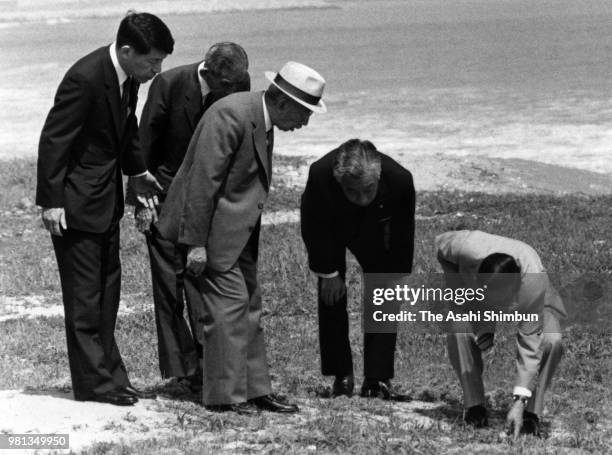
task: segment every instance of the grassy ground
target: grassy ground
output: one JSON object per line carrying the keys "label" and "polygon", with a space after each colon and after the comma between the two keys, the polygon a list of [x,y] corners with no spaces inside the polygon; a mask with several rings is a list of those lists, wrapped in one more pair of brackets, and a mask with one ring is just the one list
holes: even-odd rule
{"label": "grassy ground", "polygon": [[[176,400],[159,404],[174,411],[178,419],[170,425],[177,436],[123,445],[119,443],[100,443],[86,453],[326,453],[610,453],[612,449],[612,350],[609,326],[576,324],[571,319],[564,333],[565,355],[547,402],[546,439],[523,438],[512,444],[500,434],[511,388],[514,360],[513,339],[509,331],[496,336],[495,356],[487,357],[485,382],[492,411],[491,428],[475,431],[461,425],[461,393],[446,356],[444,338],[435,334],[401,333],[396,358],[396,382],[416,398],[437,405],[418,408],[416,412],[435,421],[434,425],[418,425],[403,416],[403,407],[372,400],[350,399],[328,400],[319,397],[327,382],[319,373],[314,280],[307,268],[297,223],[263,227],[261,240],[260,279],[264,297],[266,337],[275,390],[299,401],[304,412],[289,418],[266,414],[249,418],[228,414],[211,414],[197,404],[197,397],[186,396],[158,378],[153,310],[119,317],[117,339],[132,379],[139,385],[153,386]],[[591,293],[578,278],[586,273],[604,290],[610,290],[612,267],[612,197],[498,196],[444,192],[419,194],[415,271],[432,273],[436,268],[432,241],[435,234],[461,225],[522,239],[537,248],[558,287],[570,305],[592,304],[594,308],[611,307],[609,292]],[[58,273],[48,235],[41,229],[37,209],[32,205],[35,176],[35,164],[25,161],[2,162],[0,181],[0,296],[45,295],[53,303],[60,303]],[[70,385],[62,317],[10,320],[0,323],[0,389],[30,387],[38,390]],[[151,300],[148,260],[142,237],[134,229],[131,217],[124,217],[122,235],[123,287],[125,306]],[[350,260],[348,280],[352,284],[350,304],[353,348],[358,378],[361,366],[361,344],[357,265]],[[300,189],[278,186],[271,192],[270,210],[298,208]],[[287,158],[275,164],[300,164]]]}

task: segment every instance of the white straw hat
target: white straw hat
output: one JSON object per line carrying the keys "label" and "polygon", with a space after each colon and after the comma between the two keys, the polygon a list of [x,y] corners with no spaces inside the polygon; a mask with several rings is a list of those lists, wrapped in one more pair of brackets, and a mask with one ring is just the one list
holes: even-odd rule
{"label": "white straw hat", "polygon": [[325,81],[321,75],[311,68],[300,63],[290,61],[285,64],[278,73],[266,71],[265,74],[266,78],[274,85],[297,102],[316,113],[325,113],[327,109],[324,103],[321,99],[325,85]]}

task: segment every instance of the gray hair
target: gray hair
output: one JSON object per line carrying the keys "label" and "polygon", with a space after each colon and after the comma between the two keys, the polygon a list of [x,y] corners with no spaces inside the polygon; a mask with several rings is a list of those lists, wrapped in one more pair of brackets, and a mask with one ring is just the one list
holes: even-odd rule
{"label": "gray hair", "polygon": [[334,151],[336,154],[333,166],[333,177],[341,184],[343,179],[348,177],[352,179],[359,180],[375,179],[377,182],[380,177],[381,169],[381,155],[370,141],[364,141],[357,139],[352,139],[342,144]]}
{"label": "gray hair", "polygon": [[229,72],[245,71],[248,70],[248,57],[244,49],[238,44],[231,42],[220,42],[211,46],[207,52],[204,59],[206,68],[213,74],[223,74]]}

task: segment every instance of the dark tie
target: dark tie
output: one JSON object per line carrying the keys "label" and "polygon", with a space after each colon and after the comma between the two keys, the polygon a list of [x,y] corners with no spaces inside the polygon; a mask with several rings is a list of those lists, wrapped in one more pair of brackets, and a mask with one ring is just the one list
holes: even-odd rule
{"label": "dark tie", "polygon": [[270,130],[266,132],[267,155],[268,159],[268,174],[269,178],[268,185],[272,184],[271,183],[272,173],[272,158],[274,139],[273,128],[270,129]]}
{"label": "dark tie", "polygon": [[215,98],[212,93],[213,92],[209,92],[204,99],[202,107],[202,114],[215,102]]}
{"label": "dark tie", "polygon": [[124,82],[122,86],[122,92],[120,108],[120,113],[121,123],[123,127],[128,117],[128,112],[130,100],[131,82],[131,77],[128,77]]}
{"label": "dark tie", "polygon": [[274,139],[273,128],[270,129],[270,130],[266,132],[266,139],[268,156],[271,157],[272,152],[273,148]]}

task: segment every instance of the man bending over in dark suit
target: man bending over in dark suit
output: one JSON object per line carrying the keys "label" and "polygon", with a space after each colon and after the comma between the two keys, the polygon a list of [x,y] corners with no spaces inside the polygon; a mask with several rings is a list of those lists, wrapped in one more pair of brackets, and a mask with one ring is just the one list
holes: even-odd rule
{"label": "man bending over in dark suit", "polygon": [[[208,50],[203,61],[182,66],[163,72],[152,82],[141,118],[139,131],[142,150],[149,170],[157,179],[163,189],[160,199],[159,211],[171,183],[182,163],[193,132],[205,111],[217,100],[231,93],[250,90],[247,54],[241,46],[230,42],[222,42],[214,45]],[[185,273],[185,251],[159,234],[156,224],[150,224],[157,214],[154,210],[138,203],[135,214],[138,230],[146,233],[151,269],[157,331],[160,369],[162,377],[186,378],[185,383],[194,391],[201,391],[202,377],[201,367],[202,349],[196,330],[195,322],[203,307],[195,276]],[[183,315],[186,299],[191,331],[187,325]]]}
{"label": "man bending over in dark suit", "polygon": [[[352,357],[349,337],[345,275],[345,260],[346,248],[352,252],[365,273],[410,273],[413,265],[415,194],[411,173],[389,157],[377,151],[373,144],[353,138],[312,164],[301,204],[301,224],[302,236],[308,253],[310,269],[318,275],[318,311],[322,374],[335,376],[331,396],[352,395],[354,386]],[[394,374],[395,333],[364,333],[364,380],[361,390],[362,397],[378,397],[389,400],[403,401],[409,398],[392,390],[390,380]]]}
{"label": "man bending over in dark suit", "polygon": [[155,396],[132,388],[115,341],[114,332],[120,296],[119,222],[124,210],[122,172],[129,176],[138,199],[152,207],[159,184],[149,172],[137,146],[137,120],[135,114],[139,84],[147,81],[160,72],[163,59],[173,51],[174,40],[167,26],[156,16],[146,13],[133,13],[125,17],[120,24],[115,43],[98,49],[82,58],[70,68],[59,85],[53,106],[42,130],[39,148],[36,202],[43,208],[42,217],[45,226],[51,233],[61,279],[70,368],[75,399],[106,402],[118,405],[133,405],[139,398]]}

